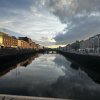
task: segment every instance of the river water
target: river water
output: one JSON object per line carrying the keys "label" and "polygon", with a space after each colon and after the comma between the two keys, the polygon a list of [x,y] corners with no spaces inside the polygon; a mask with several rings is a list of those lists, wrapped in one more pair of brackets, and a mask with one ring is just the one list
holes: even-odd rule
{"label": "river water", "polygon": [[[83,67],[82,68],[78,65],[68,60],[63,56],[58,54],[37,54],[25,60],[20,62],[17,62],[15,65],[11,66],[12,65],[12,61],[11,60],[11,65],[9,63],[9,68],[5,69],[0,68],[0,93],[3,94],[11,94],[17,95],[34,96],[47,97],[60,98],[70,98],[74,100],[100,100],[100,83],[99,85],[100,74],[90,70]],[[0,66],[3,67],[3,65]]]}

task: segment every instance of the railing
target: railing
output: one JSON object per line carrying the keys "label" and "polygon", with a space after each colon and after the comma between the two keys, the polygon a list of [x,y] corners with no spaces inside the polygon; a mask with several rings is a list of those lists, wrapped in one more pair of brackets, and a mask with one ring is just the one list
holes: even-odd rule
{"label": "railing", "polygon": [[28,96],[21,96],[9,95],[4,95],[0,94],[0,100],[68,100],[70,99],[65,99],[53,98],[41,97],[34,97],[30,96],[32,97]]}

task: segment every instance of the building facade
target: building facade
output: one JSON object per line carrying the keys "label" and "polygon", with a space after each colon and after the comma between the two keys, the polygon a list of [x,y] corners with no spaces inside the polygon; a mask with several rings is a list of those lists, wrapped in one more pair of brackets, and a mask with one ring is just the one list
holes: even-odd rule
{"label": "building facade", "polygon": [[80,49],[92,48],[95,49],[100,48],[100,34],[99,34],[97,35],[96,35],[92,37],[88,38],[90,39],[80,41]]}
{"label": "building facade", "polygon": [[11,38],[10,36],[11,47],[17,48],[18,44],[18,41],[16,37],[12,36]]}
{"label": "building facade", "polygon": [[18,47],[21,48],[26,49],[30,48],[29,42],[28,44],[26,41],[22,40],[18,40]]}
{"label": "building facade", "polygon": [[19,38],[18,40],[15,36],[11,36],[3,32],[0,32],[0,47],[3,48],[9,47],[12,48],[18,48],[16,47],[23,48],[28,48],[26,49],[31,48],[38,50],[39,48],[40,50],[40,45],[35,43],[36,42],[33,42],[30,38],[26,37],[19,37]]}
{"label": "building facade", "polygon": [[33,42],[30,38],[26,37],[19,37],[19,40],[22,40],[26,42],[30,45],[30,48],[32,48],[33,44]]}
{"label": "building facade", "polygon": [[18,43],[18,39],[17,41],[16,37],[12,36],[9,36],[8,34],[1,32],[0,33],[0,47],[4,48],[7,47],[17,47]]}
{"label": "building facade", "polygon": [[69,44],[67,45],[66,46],[66,50],[69,51],[71,50],[71,45]]}

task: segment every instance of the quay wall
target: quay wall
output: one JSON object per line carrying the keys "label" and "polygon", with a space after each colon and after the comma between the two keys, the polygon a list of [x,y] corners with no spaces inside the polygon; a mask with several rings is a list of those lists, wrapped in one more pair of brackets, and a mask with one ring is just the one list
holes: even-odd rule
{"label": "quay wall", "polygon": [[99,70],[100,72],[100,56],[96,55],[82,54],[74,53],[68,52],[58,51],[58,53],[64,56],[68,59],[80,65],[85,66],[94,70]]}
{"label": "quay wall", "polygon": [[15,59],[16,60],[21,59],[26,57],[26,58],[31,55],[33,54],[37,54],[35,53],[39,52],[33,49],[19,49],[21,50],[15,49],[0,49],[0,64],[3,64]]}

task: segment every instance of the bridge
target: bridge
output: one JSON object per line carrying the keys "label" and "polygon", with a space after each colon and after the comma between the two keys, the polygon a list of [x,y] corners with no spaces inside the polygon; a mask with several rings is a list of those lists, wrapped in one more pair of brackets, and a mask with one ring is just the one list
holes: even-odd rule
{"label": "bridge", "polygon": [[45,51],[46,54],[57,54],[57,51],[53,51],[52,50],[48,51]]}
{"label": "bridge", "polygon": [[58,50],[56,49],[45,49],[38,51],[44,53],[49,54],[57,54],[58,52]]}

